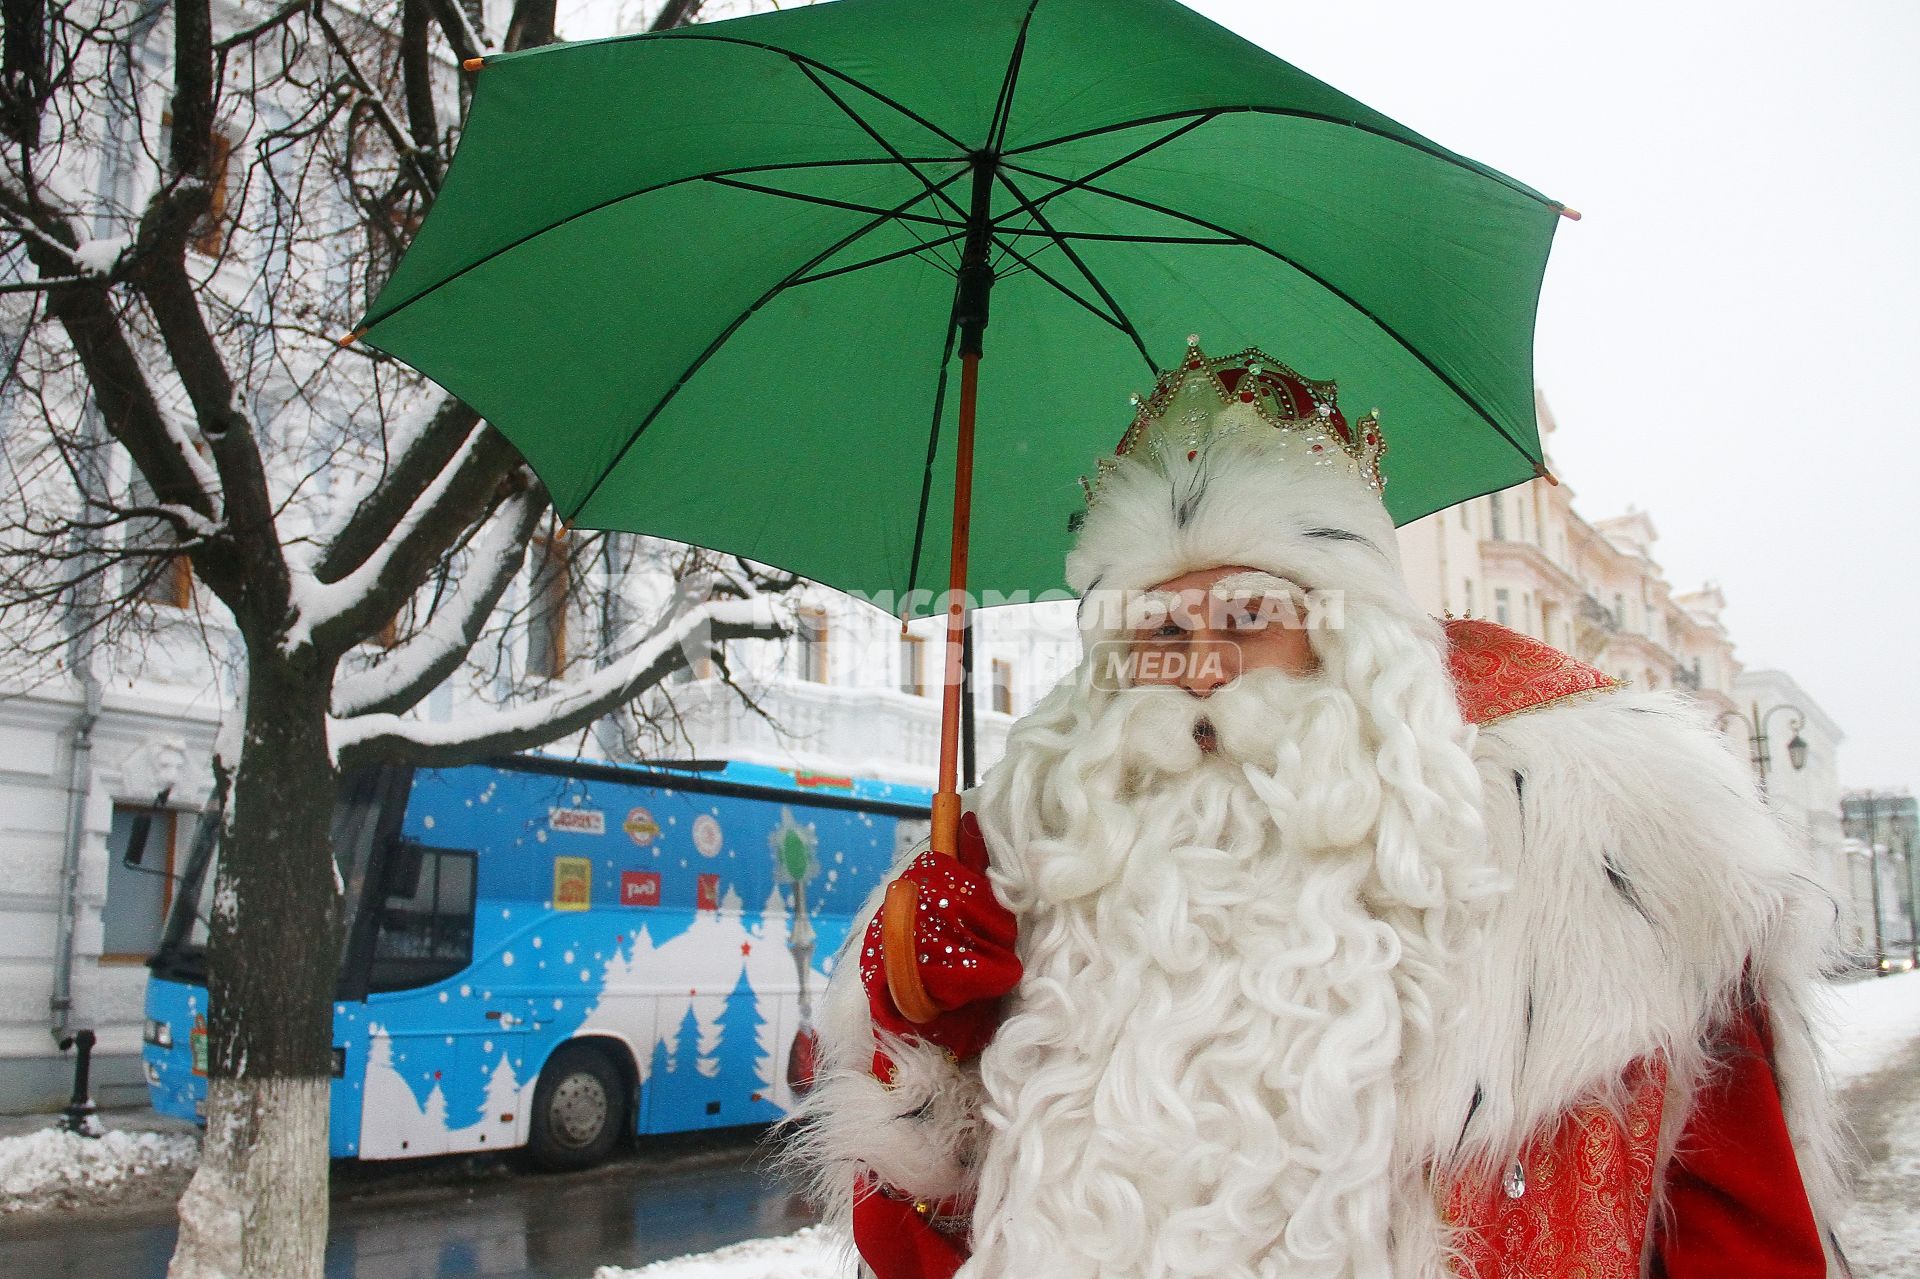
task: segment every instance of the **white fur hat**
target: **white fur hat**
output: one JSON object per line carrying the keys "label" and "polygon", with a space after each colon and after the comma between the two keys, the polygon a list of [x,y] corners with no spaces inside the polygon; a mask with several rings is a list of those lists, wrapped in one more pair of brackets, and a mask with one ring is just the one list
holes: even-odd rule
{"label": "white fur hat", "polygon": [[1102,459],[1100,473],[1088,489],[1090,504],[1066,562],[1068,582],[1077,593],[1143,590],[1196,569],[1240,564],[1285,578],[1310,591],[1345,591],[1350,598],[1420,617],[1404,585],[1393,524],[1380,498],[1379,458],[1385,449],[1372,416],[1350,427],[1333,402],[1333,384],[1310,381],[1254,349],[1220,360],[1207,360],[1195,344],[1181,368],[1163,376],[1113,459]]}

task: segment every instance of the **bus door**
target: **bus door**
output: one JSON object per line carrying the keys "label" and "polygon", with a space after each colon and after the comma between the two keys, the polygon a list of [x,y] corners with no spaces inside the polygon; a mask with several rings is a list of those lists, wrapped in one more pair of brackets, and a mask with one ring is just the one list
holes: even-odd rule
{"label": "bus door", "polygon": [[533,1008],[527,996],[487,989],[472,972],[478,856],[473,850],[437,847],[398,837],[387,842],[377,891],[367,894],[353,944],[364,977],[365,1059],[358,1153],[364,1159],[411,1157],[516,1145],[524,1124],[518,1099]]}

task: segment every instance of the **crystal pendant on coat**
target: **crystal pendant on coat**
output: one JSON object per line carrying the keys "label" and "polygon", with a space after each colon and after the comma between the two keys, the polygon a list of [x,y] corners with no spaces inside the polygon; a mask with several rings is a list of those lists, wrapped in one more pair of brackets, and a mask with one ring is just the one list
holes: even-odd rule
{"label": "crystal pendant on coat", "polygon": [[1505,1194],[1511,1199],[1517,1199],[1523,1196],[1526,1190],[1526,1178],[1524,1166],[1516,1159],[1503,1176],[1502,1183]]}

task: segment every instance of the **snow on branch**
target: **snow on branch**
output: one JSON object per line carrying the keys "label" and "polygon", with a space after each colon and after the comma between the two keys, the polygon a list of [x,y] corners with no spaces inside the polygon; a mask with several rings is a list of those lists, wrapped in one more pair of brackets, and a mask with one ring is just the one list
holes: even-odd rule
{"label": "snow on branch", "polygon": [[444,497],[455,484],[488,429],[484,424],[471,429],[459,449],[397,522],[381,546],[353,570],[336,581],[322,582],[304,570],[294,577],[291,591],[292,617],[282,642],[284,651],[294,653],[314,642],[316,632],[335,630],[349,614],[364,611],[370,597],[391,577],[390,569],[403,551],[410,551],[429,516],[437,512]]}
{"label": "snow on branch", "polygon": [[526,545],[547,510],[545,488],[535,485],[509,498],[483,528],[473,544],[454,593],[424,626],[382,664],[338,680],[333,693],[334,715],[343,718],[405,711],[458,670],[524,562]]}
{"label": "snow on branch", "polygon": [[329,720],[330,746],[342,770],[380,759],[430,766],[449,766],[496,754],[530,748],[586,727],[721,642],[743,638],[777,638],[783,631],[776,601],[762,595],[744,599],[722,599],[698,604],[673,617],[614,662],[549,695],[517,707],[468,715],[443,723],[410,720],[388,713]]}

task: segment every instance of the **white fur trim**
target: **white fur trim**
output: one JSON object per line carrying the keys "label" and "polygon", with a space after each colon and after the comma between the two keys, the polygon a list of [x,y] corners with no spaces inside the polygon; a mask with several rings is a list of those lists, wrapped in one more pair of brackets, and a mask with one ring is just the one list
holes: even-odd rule
{"label": "white fur trim", "polygon": [[[858,949],[890,883],[924,847],[908,850],[870,897],[855,920],[820,1005],[820,1055],[813,1089],[781,1126],[791,1138],[781,1162],[807,1176],[813,1201],[850,1237],[854,1182],[865,1172],[908,1198],[940,1199],[971,1191],[982,1137],[981,1094],[977,1064],[959,1066],[944,1050],[924,1042],[877,1034],[870,1020]],[[878,1046],[894,1064],[893,1082],[884,1085],[872,1075],[872,1060]]]}
{"label": "white fur trim", "polygon": [[[1452,1170],[1499,1168],[1546,1122],[1584,1101],[1618,1101],[1618,1083],[1630,1062],[1657,1051],[1671,1062],[1664,1156],[1683,1122],[1691,1099],[1715,1067],[1704,1047],[1731,1013],[1748,970],[1771,1019],[1779,1080],[1803,1178],[1824,1232],[1832,1226],[1844,1201],[1843,1145],[1811,1029],[1832,936],[1833,906],[1755,793],[1750,775],[1692,701],[1670,693],[1625,692],[1520,714],[1482,731],[1475,755],[1485,786],[1485,813],[1492,849],[1509,885],[1487,925],[1487,945],[1472,965],[1437,1069],[1424,1096],[1408,1099],[1434,1122],[1434,1146]],[[1477,1085],[1482,1095],[1471,1122],[1461,1127]]]}
{"label": "white fur trim", "polygon": [[1193,459],[1173,458],[1163,464],[1129,456],[1108,474],[1066,561],[1068,581],[1076,592],[1142,590],[1196,569],[1238,564],[1276,574],[1309,590],[1338,588],[1368,603],[1388,605],[1411,621],[1417,618],[1402,578],[1394,527],[1379,497],[1345,467],[1312,465],[1289,451],[1269,447],[1258,435],[1212,440]]}

